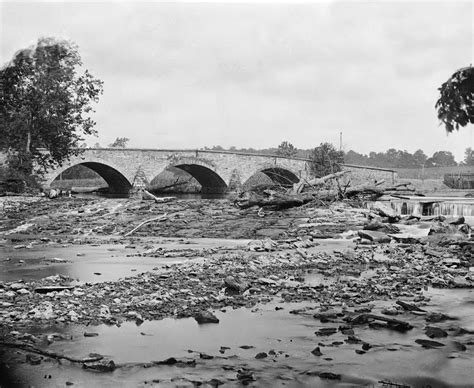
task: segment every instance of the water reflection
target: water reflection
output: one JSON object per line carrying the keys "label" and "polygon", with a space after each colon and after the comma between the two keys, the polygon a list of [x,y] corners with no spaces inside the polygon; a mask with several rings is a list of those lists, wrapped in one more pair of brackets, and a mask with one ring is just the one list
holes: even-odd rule
{"label": "water reflection", "polygon": [[[313,303],[301,303],[295,304],[274,302],[253,312],[247,309],[229,309],[225,312],[215,312],[220,320],[219,324],[199,325],[192,319],[168,319],[140,324],[125,323],[120,327],[103,325],[95,327],[74,326],[66,327],[30,328],[33,334],[57,332],[74,336],[72,342],[54,342],[48,349],[79,357],[95,352],[108,356],[123,366],[111,374],[93,374],[82,371],[75,367],[65,368],[57,365],[23,366],[24,370],[54,370],[55,383],[67,377],[80,386],[143,386],[144,382],[157,378],[165,384],[173,379],[183,379],[201,381],[213,378],[236,382],[236,371],[240,368],[250,369],[257,379],[255,386],[280,386],[284,381],[306,386],[378,386],[377,381],[384,380],[407,384],[412,387],[422,387],[429,383],[433,386],[469,386],[469,382],[474,381],[474,371],[472,367],[473,351],[471,347],[452,358],[453,350],[449,344],[450,339],[442,340],[448,345],[444,348],[427,350],[413,342],[417,338],[423,338],[424,317],[407,314],[402,319],[410,319],[416,328],[406,333],[371,329],[366,326],[356,328],[356,336],[374,347],[361,356],[354,351],[360,348],[360,344],[348,344],[343,341],[348,337],[339,332],[329,337],[316,337],[313,333],[323,327],[333,326],[338,327],[338,323],[321,323],[310,314],[304,315],[288,314],[291,310],[317,306]],[[446,299],[452,300],[448,313],[458,318],[456,324],[464,327],[470,325],[474,317],[469,304],[474,294],[468,290],[429,291],[433,299],[427,308],[431,311],[446,305]],[[136,363],[147,363],[153,360],[162,360],[169,357],[184,359],[193,359],[197,361],[195,368],[183,368],[164,366],[144,368]],[[314,374],[323,371],[341,374],[341,381],[322,380]],[[318,345],[324,355],[317,357],[310,353]],[[268,357],[258,360],[254,356],[260,352],[266,352]],[[84,331],[99,333],[97,337],[84,337]],[[456,340],[467,342],[474,339],[472,334]],[[201,359],[200,352],[214,357],[209,360]],[[40,383],[29,373],[29,382]]]}

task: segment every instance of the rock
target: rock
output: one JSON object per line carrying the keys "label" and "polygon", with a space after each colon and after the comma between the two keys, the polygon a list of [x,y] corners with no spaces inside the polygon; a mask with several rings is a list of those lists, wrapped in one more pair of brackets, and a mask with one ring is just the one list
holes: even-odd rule
{"label": "rock", "polygon": [[440,338],[447,337],[447,335],[448,335],[446,331],[440,328],[432,326],[427,326],[425,329],[425,334],[430,338]]}
{"label": "rock", "polygon": [[400,229],[396,226],[392,224],[384,223],[381,222],[377,220],[372,220],[372,221],[365,225],[363,229],[368,230],[377,231],[385,233],[399,233]]}
{"label": "rock", "polygon": [[336,333],[338,329],[334,327],[328,327],[326,328],[322,328],[315,332],[316,335],[319,336],[329,336]]}
{"label": "rock", "polygon": [[232,276],[227,276],[224,281],[224,283],[227,288],[240,293],[244,292],[248,287],[249,289],[249,285],[246,281],[239,280]]}
{"label": "rock", "polygon": [[430,349],[431,348],[436,348],[445,346],[444,344],[436,341],[427,340],[423,339],[416,339],[415,342],[426,348]]}
{"label": "rock", "polygon": [[367,230],[360,230],[359,232],[358,230],[358,235],[362,238],[364,238],[370,241],[376,242],[379,243],[390,243],[391,239],[389,236],[384,233],[375,231]]}
{"label": "rock", "polygon": [[435,323],[438,322],[442,322],[451,319],[449,316],[442,313],[439,313],[435,312],[433,313],[428,313],[425,318],[426,321]]}
{"label": "rock", "polygon": [[454,288],[470,288],[474,287],[474,283],[461,276],[457,276],[451,280],[451,282]]}
{"label": "rock", "polygon": [[200,358],[203,359],[207,360],[214,359],[214,356],[203,353],[200,353]]}
{"label": "rock", "polygon": [[312,354],[316,356],[322,356],[322,352],[321,352],[319,347],[317,347],[311,351]]}
{"label": "rock", "polygon": [[41,286],[43,287],[38,287],[33,290],[37,293],[44,294],[51,292],[58,291],[58,292],[66,290],[70,290],[74,289],[74,286]]}
{"label": "rock", "polygon": [[99,334],[94,332],[84,332],[84,337],[94,337],[99,336]]}
{"label": "rock", "polygon": [[26,286],[22,283],[14,283],[9,285],[11,286],[9,287],[11,290],[16,291],[21,289],[25,287]]}
{"label": "rock", "polygon": [[258,353],[255,357],[255,359],[261,359],[266,358],[268,357],[267,353],[263,352]]}
{"label": "rock", "polygon": [[319,375],[318,376],[323,379],[338,380],[342,379],[340,374],[336,374],[331,372],[321,372],[317,374]]}
{"label": "rock", "polygon": [[400,306],[405,310],[410,311],[425,312],[425,310],[421,309],[417,306],[416,305],[401,301],[402,300],[398,300],[397,302],[396,300],[396,304]]}
{"label": "rock", "polygon": [[41,364],[43,358],[38,355],[27,354],[26,356],[26,360],[29,364],[33,365],[37,365]]}
{"label": "rock", "polygon": [[457,351],[466,351],[467,349],[466,345],[463,344],[457,341],[453,341],[451,342],[454,347]]}
{"label": "rock", "polygon": [[250,382],[255,381],[255,379],[252,373],[248,370],[244,368],[243,368],[237,372],[237,378],[242,384],[243,385],[249,385]]}
{"label": "rock", "polygon": [[105,305],[101,305],[99,312],[99,318],[107,320],[112,318],[112,316],[109,307]]}
{"label": "rock", "polygon": [[439,258],[443,256],[443,252],[438,251],[440,250],[435,250],[430,248],[426,248],[424,251],[425,254],[430,256]]}
{"label": "rock", "polygon": [[385,308],[381,310],[381,313],[385,315],[394,316],[399,314],[399,312],[396,308],[392,307],[388,307],[390,308]]}
{"label": "rock", "polygon": [[465,218],[462,216],[458,216],[460,217],[452,217],[446,218],[445,222],[452,225],[460,225],[465,223]]}
{"label": "rock", "polygon": [[437,223],[433,223],[430,228],[429,235],[440,234],[455,234],[459,231],[458,230],[454,225],[447,224],[440,222]]}
{"label": "rock", "polygon": [[393,209],[388,205],[379,201],[377,201],[372,204],[371,209],[380,215],[380,216],[395,219],[399,217],[394,209]]}
{"label": "rock", "polygon": [[53,310],[53,306],[51,302],[47,301],[42,303],[28,312],[31,316],[32,314],[32,318],[39,319],[49,320],[50,319],[56,318],[56,314]]}
{"label": "rock", "polygon": [[59,257],[55,257],[48,260],[51,262],[56,263],[64,263],[69,262],[66,259],[58,258]]}
{"label": "rock", "polygon": [[99,362],[83,364],[83,369],[90,369],[94,371],[101,372],[113,372],[116,368],[116,366],[113,360],[106,360],[102,361],[99,361]]}
{"label": "rock", "polygon": [[240,346],[241,349],[245,349],[246,350],[254,348],[254,346],[248,345],[244,345]]}
{"label": "rock", "polygon": [[199,323],[197,324],[215,323],[219,323],[219,320],[215,315],[208,311],[202,311],[198,312],[194,317],[194,319]]}

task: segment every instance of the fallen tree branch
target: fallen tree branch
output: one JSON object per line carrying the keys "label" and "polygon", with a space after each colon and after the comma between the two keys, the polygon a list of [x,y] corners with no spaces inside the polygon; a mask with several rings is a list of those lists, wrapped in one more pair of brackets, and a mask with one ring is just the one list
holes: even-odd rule
{"label": "fallen tree branch", "polygon": [[306,187],[310,186],[314,187],[316,186],[320,186],[326,183],[327,181],[341,177],[346,174],[350,172],[348,171],[342,171],[338,172],[335,172],[337,173],[327,175],[320,178],[316,178],[308,181],[304,180],[301,181],[295,184],[293,188],[293,192],[294,194],[298,194],[302,192]]}
{"label": "fallen tree branch", "polygon": [[157,197],[148,191],[147,190],[143,190],[144,195],[145,193],[146,198],[143,199],[151,199],[155,201],[155,203],[163,203],[168,202],[175,199],[176,198],[171,196],[169,197]]}
{"label": "fallen tree branch", "polygon": [[161,216],[152,218],[147,220],[143,222],[133,229],[124,235],[124,237],[127,237],[136,231],[143,226],[151,222],[156,221],[161,221],[166,219],[167,217],[167,213],[166,213],[162,215]]}
{"label": "fallen tree branch", "polygon": [[96,362],[102,360],[104,356],[99,356],[88,358],[82,359],[66,356],[65,355],[41,349],[29,344],[18,342],[0,342],[0,346],[3,346],[11,348],[19,349],[30,352],[42,355],[48,357],[56,359],[64,359],[71,362],[76,363],[80,363],[84,364],[85,363]]}

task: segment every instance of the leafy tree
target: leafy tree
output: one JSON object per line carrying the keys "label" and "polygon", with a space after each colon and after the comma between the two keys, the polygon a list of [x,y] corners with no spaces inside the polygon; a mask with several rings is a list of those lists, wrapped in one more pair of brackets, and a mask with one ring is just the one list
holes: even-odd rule
{"label": "leafy tree", "polygon": [[419,167],[424,166],[428,158],[423,151],[424,150],[418,149],[413,155],[413,159],[414,159],[416,166],[414,167]]}
{"label": "leafy tree", "polygon": [[109,144],[109,147],[114,148],[126,148],[128,143],[130,139],[125,137],[117,137],[113,143]]}
{"label": "leafy tree", "polygon": [[472,166],[474,165],[474,152],[471,147],[468,147],[467,149],[466,147],[464,160],[463,162],[465,165]]}
{"label": "leafy tree", "polygon": [[285,156],[287,157],[291,157],[296,155],[298,151],[291,143],[287,141],[283,141],[278,147],[277,152],[276,150],[277,155]]}
{"label": "leafy tree", "polygon": [[431,158],[427,159],[426,163],[426,167],[440,167],[457,166],[457,162],[455,161],[454,156],[451,152],[447,151],[436,151]]}
{"label": "leafy tree", "polygon": [[439,89],[441,95],[436,103],[437,114],[439,119],[445,126],[447,133],[451,132],[465,126],[470,123],[474,124],[474,68],[471,66],[456,71]]}
{"label": "leafy tree", "polygon": [[13,59],[0,70],[0,83],[3,88],[0,107],[1,123],[0,150],[8,154],[9,166],[28,176],[33,172],[33,165],[39,166],[42,171],[56,165],[60,165],[72,155],[76,155],[82,151],[77,148],[83,139],[81,135],[89,135],[97,133],[93,128],[95,123],[89,116],[92,111],[91,102],[97,102],[102,91],[103,82],[94,78],[86,69],[82,74],[78,73],[82,64],[77,46],[71,42],[52,38],[40,38],[35,46],[21,50],[14,55]]}
{"label": "leafy tree", "polygon": [[310,166],[311,173],[316,177],[321,177],[336,172],[341,171],[344,160],[344,155],[343,151],[337,151],[333,145],[329,143],[322,143],[312,151],[310,159],[311,159]]}

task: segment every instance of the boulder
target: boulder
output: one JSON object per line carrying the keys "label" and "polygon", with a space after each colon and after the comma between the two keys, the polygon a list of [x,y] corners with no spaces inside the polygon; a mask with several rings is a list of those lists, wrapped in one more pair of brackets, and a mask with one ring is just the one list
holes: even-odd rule
{"label": "boulder", "polygon": [[236,279],[235,277],[231,276],[227,276],[224,281],[224,283],[225,287],[234,291],[236,291],[240,293],[244,292],[245,290],[249,288],[249,284],[246,282],[242,280]]}
{"label": "boulder", "polygon": [[430,338],[440,338],[447,337],[448,335],[446,331],[438,327],[432,326],[427,326],[425,329],[425,334]]}
{"label": "boulder", "polygon": [[366,239],[370,241],[381,243],[390,243],[391,239],[389,236],[384,233],[376,231],[366,230],[360,230],[362,231],[358,231],[358,235],[362,238]]}
{"label": "boulder", "polygon": [[391,224],[385,223],[383,223],[377,220],[373,220],[364,226],[364,230],[368,230],[377,231],[385,233],[399,233],[400,229],[396,226]]}
{"label": "boulder", "polygon": [[203,310],[203,311],[198,312],[194,317],[194,319],[199,323],[197,324],[215,323],[219,323],[219,320],[215,315],[208,311]]}
{"label": "boulder", "polygon": [[375,201],[371,207],[373,211],[374,211],[383,217],[387,217],[391,219],[399,218],[399,217],[394,209],[392,209],[390,205],[384,203],[379,201]]}

